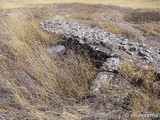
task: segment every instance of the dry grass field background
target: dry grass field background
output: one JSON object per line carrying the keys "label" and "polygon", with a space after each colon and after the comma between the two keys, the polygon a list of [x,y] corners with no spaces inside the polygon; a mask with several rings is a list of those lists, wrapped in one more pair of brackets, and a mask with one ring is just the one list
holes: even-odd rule
{"label": "dry grass field background", "polygon": [[124,7],[141,8],[160,8],[160,4],[159,0],[0,0],[1,7],[4,9],[18,8],[21,7],[27,6],[31,4],[39,4],[56,3],[82,3],[99,4],[107,4],[116,5]]}
{"label": "dry grass field background", "polygon": [[[129,2],[129,0],[92,0],[87,0],[89,1],[81,0],[77,2],[89,3],[97,3],[118,5],[132,8],[125,8],[116,6],[108,5],[73,4],[49,4],[57,2],[56,0],[0,0],[0,119],[4,119],[29,120],[90,120],[90,114],[97,106],[101,107],[107,111],[109,106],[103,106],[105,105],[109,92],[117,94],[119,89],[124,89],[126,88],[110,84],[104,85],[104,96],[100,96],[100,101],[91,104],[87,101],[83,101],[90,87],[90,82],[95,77],[97,70],[91,59],[87,53],[79,54],[73,51],[69,51],[65,56],[61,56],[55,59],[46,52],[46,49],[51,47],[59,42],[63,42],[65,38],[54,33],[52,34],[48,33],[40,28],[39,23],[56,18],[64,18],[70,21],[77,22],[90,27],[97,27],[109,32],[115,33],[142,43],[142,42],[146,43],[146,46],[160,46],[158,42],[160,34],[159,21],[160,21],[159,12],[159,0],[133,0]],[[160,99],[158,98],[160,91],[160,86],[150,87],[153,78],[152,75],[153,67],[146,68],[142,66],[137,66],[126,61],[121,68],[121,74],[125,76],[129,83],[135,82],[138,76],[143,83],[141,88],[135,83],[134,89],[128,90],[128,96],[121,94],[122,97],[129,98],[133,105],[133,109],[132,113],[135,114],[143,112],[149,108],[156,113],[160,113]],[[76,2],[75,0],[59,0],[63,2]],[[133,8],[139,8],[141,9],[131,9]],[[31,8],[30,5],[34,5]]]}

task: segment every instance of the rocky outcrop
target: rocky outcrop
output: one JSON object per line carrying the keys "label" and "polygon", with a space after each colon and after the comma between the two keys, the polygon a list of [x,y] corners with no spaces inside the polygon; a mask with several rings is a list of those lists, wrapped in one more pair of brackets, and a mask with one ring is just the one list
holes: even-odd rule
{"label": "rocky outcrop", "polygon": [[[107,32],[104,31],[98,28],[91,28],[80,25],[76,23],[66,22],[68,21],[62,20],[54,20],[51,22],[43,22],[41,25],[45,30],[49,32],[53,32],[59,34],[63,34],[66,38],[68,43],[66,44],[72,44],[76,45],[78,44],[81,48],[85,49],[84,48],[88,50],[89,52],[96,60],[101,61],[99,66],[98,67],[99,72],[98,72],[96,77],[93,81],[92,85],[88,94],[88,100],[92,99],[94,97],[98,98],[98,96],[103,94],[104,90],[102,89],[104,85],[111,84],[120,86],[118,94],[113,94],[109,93],[109,94],[106,92],[108,96],[107,99],[105,96],[104,101],[106,98],[106,102],[111,104],[115,106],[111,109],[116,112],[119,112],[119,114],[129,114],[129,112],[132,108],[132,104],[127,102],[127,101],[120,95],[125,93],[126,95],[128,94],[128,90],[132,88],[133,86],[120,74],[119,73],[120,66],[124,59],[128,58],[127,59],[134,62],[138,64],[140,63],[145,65],[152,64],[158,66],[160,66],[160,49],[158,48],[154,48],[152,47],[148,48],[143,44],[131,41],[123,37]],[[58,45],[58,47],[55,47],[48,50],[49,52],[56,53],[60,51],[65,51],[65,47]],[[110,114],[104,114],[100,116],[105,119],[106,119],[110,117],[115,117]],[[160,79],[160,73],[158,70],[154,72],[158,79],[159,77]],[[93,99],[96,100],[98,99]]]}
{"label": "rocky outcrop", "polygon": [[[76,23],[72,23],[64,20],[59,19],[61,20],[54,20],[51,22],[47,21],[40,24],[45,30],[49,32],[53,32],[59,34],[63,34],[66,38],[68,40],[69,44],[73,44],[75,45],[77,44],[86,49],[90,51],[90,54],[95,57],[95,59],[103,61],[98,69],[102,72],[102,71],[116,73],[119,71],[119,67],[122,61],[126,58],[132,61],[139,63],[143,63],[144,65],[153,64],[157,66],[158,68],[160,65],[160,49],[151,47],[146,49],[146,45],[131,41],[123,37],[107,32],[104,31],[98,28],[91,28],[80,25]],[[55,53],[60,50],[65,51],[65,48],[61,45],[56,46],[56,47],[49,49],[50,52]],[[159,78],[159,72],[155,71],[155,73]]]}
{"label": "rocky outcrop", "polygon": [[76,23],[71,23],[64,20],[55,20],[51,22],[45,22],[41,24],[44,29],[49,32],[54,32],[56,33],[65,35],[66,38],[79,43],[80,45],[87,46],[87,49],[89,49],[98,54],[100,53],[105,55],[107,58],[110,57],[117,57],[121,55],[121,51],[122,52],[126,55],[123,57],[125,57],[129,58],[133,60],[137,60],[148,63],[160,64],[160,49],[151,47],[152,48],[146,49],[144,44],[141,44],[136,42],[132,42],[127,39],[122,37],[102,30],[97,28],[93,28],[85,27]]}

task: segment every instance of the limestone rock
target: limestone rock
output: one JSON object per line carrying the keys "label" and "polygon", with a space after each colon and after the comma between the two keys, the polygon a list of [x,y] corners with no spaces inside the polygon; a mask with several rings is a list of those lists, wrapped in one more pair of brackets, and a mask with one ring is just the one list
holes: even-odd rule
{"label": "limestone rock", "polygon": [[61,45],[55,45],[57,46],[53,46],[52,48],[47,49],[47,53],[49,53],[51,55],[59,55],[65,52],[66,49],[65,46]]}
{"label": "limestone rock", "polygon": [[108,58],[106,61],[106,63],[105,61],[100,69],[104,71],[113,72],[118,72],[119,68],[121,63],[119,58]]}

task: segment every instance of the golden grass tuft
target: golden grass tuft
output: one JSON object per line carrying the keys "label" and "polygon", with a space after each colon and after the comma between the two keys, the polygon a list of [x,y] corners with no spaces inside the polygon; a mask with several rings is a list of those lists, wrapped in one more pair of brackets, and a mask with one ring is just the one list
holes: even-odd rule
{"label": "golden grass tuft", "polygon": [[[128,98],[132,104],[133,108],[132,109],[132,114],[138,114],[146,110],[152,109],[152,113],[153,112],[157,114],[160,112],[160,107],[158,106],[159,102],[159,97],[160,89],[154,85],[153,86],[153,81],[156,80],[156,79],[153,73],[154,73],[155,67],[153,66],[140,66],[136,65],[133,63],[127,60],[125,60],[121,66],[120,73],[131,83],[132,83],[135,88],[135,89],[128,91],[126,98]],[[135,118],[133,118],[133,120],[137,119]]]}
{"label": "golden grass tuft", "polygon": [[127,60],[125,60],[121,66],[121,71],[120,69],[121,74],[127,78],[132,84],[138,87],[143,87],[148,91],[151,93],[155,90],[153,90],[154,88],[152,85],[153,81],[156,79],[154,75],[154,70],[157,69],[153,66],[140,66],[136,65],[133,63]]}
{"label": "golden grass tuft", "polygon": [[145,23],[144,26],[144,30],[145,32],[157,37],[159,37],[160,36],[159,31],[159,26],[157,24],[151,23]]}
{"label": "golden grass tuft", "polygon": [[137,34],[134,30],[135,29],[129,28],[128,28],[124,25],[122,25],[115,21],[106,21],[108,22],[101,20],[96,20],[95,22],[95,26],[97,26],[108,32],[114,33],[115,34],[119,34],[129,39],[131,39],[136,38]]}

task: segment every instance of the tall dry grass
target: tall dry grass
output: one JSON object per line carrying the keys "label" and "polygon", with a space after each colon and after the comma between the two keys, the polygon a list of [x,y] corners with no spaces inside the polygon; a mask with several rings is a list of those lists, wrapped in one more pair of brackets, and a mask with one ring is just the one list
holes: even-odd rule
{"label": "tall dry grass", "polygon": [[4,30],[4,34],[5,38],[0,41],[0,72],[1,70],[0,77],[1,79],[0,92],[3,98],[0,105],[1,107],[0,111],[4,114],[8,114],[8,119],[10,115],[16,119],[24,119],[25,117],[31,119],[49,119],[45,112],[38,110],[37,106],[44,106],[47,108],[59,104],[63,106],[63,104],[73,104],[85,96],[88,91],[89,87],[89,80],[91,80],[95,73],[96,73],[92,64],[89,59],[85,59],[83,55],[77,55],[73,52],[67,54],[66,58],[59,58],[59,65],[52,57],[47,54],[46,49],[48,47],[52,47],[47,43],[52,37],[52,41],[49,42],[53,45],[62,40],[60,37],[53,34],[51,35],[40,29],[39,25],[39,21],[34,16],[29,13],[25,11],[20,11],[22,12],[17,12],[6,17],[1,18],[1,29]]}
{"label": "tall dry grass", "polygon": [[[111,84],[104,84],[105,91],[103,91],[104,95],[100,95],[100,107],[96,100],[95,103],[79,105],[79,101],[85,97],[89,89],[89,83],[95,75],[96,71],[88,55],[84,55],[78,54],[72,51],[63,56],[61,56],[55,59],[46,53],[46,49],[64,41],[63,36],[60,36],[54,33],[51,34],[41,30],[38,23],[47,19],[58,18],[64,18],[82,23],[91,27],[99,27],[107,31],[122,35],[128,38],[132,38],[136,39],[136,36],[140,33],[148,32],[150,34],[158,33],[156,20],[160,18],[153,19],[146,17],[140,17],[140,21],[137,21],[137,13],[139,15],[139,10],[134,14],[131,13],[135,10],[111,6],[96,5],[74,4],[57,4],[55,5],[49,5],[42,7],[29,8],[31,11],[26,8],[19,9],[7,12],[3,11],[2,13],[8,13],[6,14],[0,14],[0,98],[0,108],[1,116],[5,119],[15,118],[19,120],[24,119],[33,119],[42,120],[46,119],[57,120],[80,120],[83,114],[84,115],[92,117],[93,116],[88,114],[95,108],[97,111],[97,106],[102,108],[106,111],[110,110],[110,106],[104,106],[108,99],[108,95],[118,95],[128,99],[134,105],[131,112],[137,114],[145,111],[150,108],[152,112],[158,113],[160,109],[159,99],[156,98],[159,93],[159,84],[149,87],[153,81],[152,67],[147,68],[140,66],[136,66],[127,62],[123,64],[122,70],[122,74],[131,84],[128,85],[133,87],[129,90],[122,86]],[[154,31],[149,31],[152,25]],[[127,22],[127,27],[122,23]],[[139,32],[137,32],[140,28],[144,28]],[[151,23],[149,27],[147,23]],[[127,97],[125,93],[129,93]],[[135,24],[138,28],[135,28]],[[149,19],[152,21],[147,21]],[[141,16],[147,15],[145,14]]]}
{"label": "tall dry grass", "polygon": [[155,85],[154,81],[157,79],[153,71],[157,68],[154,66],[143,66],[136,65],[133,63],[127,60],[125,60],[122,64],[120,69],[120,73],[136,88],[135,90],[131,90],[128,95],[128,99],[132,102],[133,105],[132,114],[136,114],[140,113],[146,109],[148,109],[151,107],[153,112],[157,114],[160,112],[160,108],[159,106],[160,102],[159,99],[160,91],[159,87],[159,83],[158,81]]}

